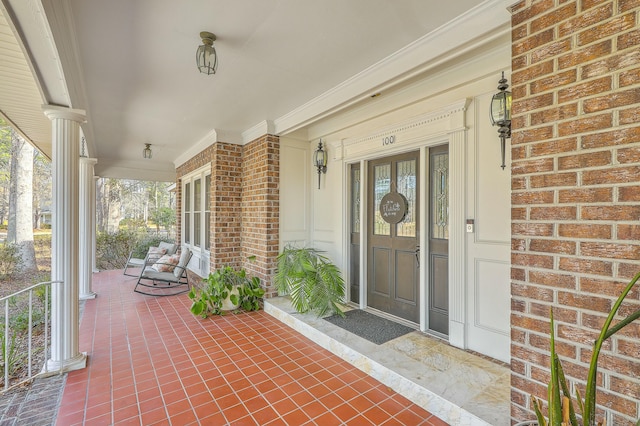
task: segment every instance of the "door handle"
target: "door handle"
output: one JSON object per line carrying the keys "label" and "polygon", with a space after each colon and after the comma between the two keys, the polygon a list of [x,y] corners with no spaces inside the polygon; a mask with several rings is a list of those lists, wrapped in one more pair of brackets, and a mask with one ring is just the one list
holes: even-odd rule
{"label": "door handle", "polygon": [[415,254],[416,260],[417,268],[420,268],[420,260],[419,255],[420,251],[420,247],[421,246],[417,245],[415,250]]}

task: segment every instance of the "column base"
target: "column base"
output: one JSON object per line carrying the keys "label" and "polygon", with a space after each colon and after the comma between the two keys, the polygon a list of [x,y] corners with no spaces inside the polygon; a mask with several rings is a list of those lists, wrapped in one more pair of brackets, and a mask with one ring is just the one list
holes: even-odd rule
{"label": "column base", "polygon": [[86,368],[87,358],[87,352],[82,352],[73,358],[65,360],[63,362],[50,359],[46,362],[45,368],[43,368],[43,372],[52,373],[59,373],[62,366],[62,372],[67,372]]}
{"label": "column base", "polygon": [[79,296],[79,300],[84,300],[95,299],[97,296],[97,294],[93,292],[88,292],[90,293],[82,294]]}

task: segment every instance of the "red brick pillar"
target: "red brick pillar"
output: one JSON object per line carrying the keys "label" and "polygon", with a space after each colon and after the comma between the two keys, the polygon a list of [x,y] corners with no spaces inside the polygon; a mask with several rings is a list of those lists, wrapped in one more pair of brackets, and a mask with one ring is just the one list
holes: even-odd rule
{"label": "red brick pillar", "polygon": [[[265,298],[275,296],[276,292],[271,285],[271,278],[275,270],[276,259],[279,247],[279,137],[271,135],[266,135],[244,146],[242,167],[243,171],[242,194],[242,253],[243,265],[249,274],[260,277],[266,290]],[[249,257],[256,257],[252,260],[248,260]]]}
{"label": "red brick pillar", "polygon": [[[583,392],[593,342],[606,315],[623,286],[640,268],[640,40],[640,4],[638,0],[596,1],[526,0],[514,5],[512,21],[512,86],[513,90],[512,183],[512,417],[517,420],[532,419],[530,393],[546,400],[546,385],[549,379],[549,310],[552,305],[557,323],[558,351],[570,382]],[[600,357],[598,400],[600,407],[598,418],[607,420],[607,424],[632,425],[640,416],[640,324],[636,324],[607,343]],[[640,291],[635,291],[628,303],[638,305]]]}

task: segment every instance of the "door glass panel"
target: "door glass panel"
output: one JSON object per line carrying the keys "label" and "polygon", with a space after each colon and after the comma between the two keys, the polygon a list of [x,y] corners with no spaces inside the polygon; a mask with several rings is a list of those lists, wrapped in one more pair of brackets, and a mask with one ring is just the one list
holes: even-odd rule
{"label": "door glass panel", "polygon": [[414,159],[409,161],[401,161],[397,163],[397,191],[406,197],[408,204],[407,213],[403,221],[397,224],[397,236],[412,237],[416,237],[416,211],[415,207],[416,197],[416,163]]}
{"label": "door glass panel", "polygon": [[433,200],[432,205],[432,238],[439,239],[449,239],[448,216],[449,201],[448,186],[448,153],[434,154],[432,157],[431,171],[432,193]]}
{"label": "door glass panel", "polygon": [[194,245],[200,248],[201,244],[201,201],[202,197],[201,190],[202,190],[201,179],[194,180],[194,232],[193,236],[194,240]]}
{"label": "door glass panel", "polygon": [[382,198],[390,191],[391,175],[391,164],[375,165],[374,172],[374,234],[379,235],[390,235],[390,224],[383,220],[379,210]]}
{"label": "door glass panel", "polygon": [[360,168],[352,168],[351,191],[351,199],[352,209],[351,232],[357,233],[360,232],[360,186],[361,182],[360,175]]}
{"label": "door glass panel", "polygon": [[186,244],[190,244],[191,240],[191,220],[190,222],[191,216],[191,184],[187,183],[185,186],[184,197],[184,239]]}

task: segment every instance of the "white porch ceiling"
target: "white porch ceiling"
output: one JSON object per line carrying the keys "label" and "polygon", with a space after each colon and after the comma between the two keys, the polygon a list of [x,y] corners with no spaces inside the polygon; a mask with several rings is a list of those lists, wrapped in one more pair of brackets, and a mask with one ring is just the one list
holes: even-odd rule
{"label": "white porch ceiling", "polygon": [[[462,15],[475,12],[489,4],[506,12],[505,0],[460,0],[444,2],[437,0],[123,0],[0,0],[9,22],[0,18],[0,108],[43,152],[50,154],[50,131],[41,111],[41,104],[52,103],[87,110],[88,121],[83,127],[92,157],[98,158],[96,173],[107,176],[172,180],[176,161],[200,145],[217,140],[242,143],[253,134],[256,127],[283,133],[300,128],[319,117],[309,105],[321,102],[323,112],[340,107],[393,80],[389,74],[359,85],[366,72]],[[210,76],[199,73],[194,65],[200,30],[217,34],[215,46],[219,56],[218,73]],[[142,160],[143,143],[152,143],[153,160]],[[295,112],[305,108],[305,114],[295,119]],[[462,39],[451,42],[454,48],[466,41]],[[439,38],[439,50],[448,48]],[[397,70],[407,72],[413,63]],[[473,29],[477,33],[491,29]],[[342,92],[344,96],[326,96]]]}

